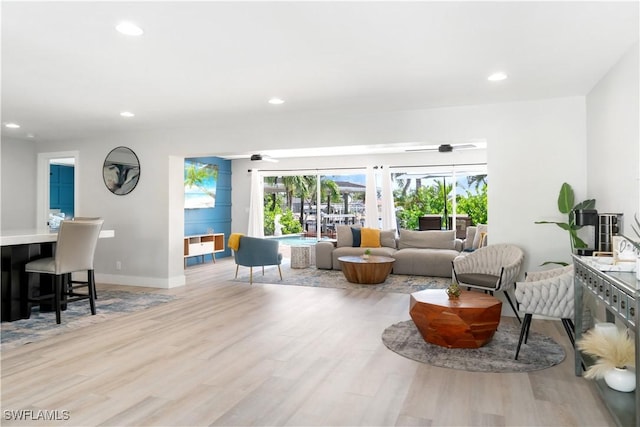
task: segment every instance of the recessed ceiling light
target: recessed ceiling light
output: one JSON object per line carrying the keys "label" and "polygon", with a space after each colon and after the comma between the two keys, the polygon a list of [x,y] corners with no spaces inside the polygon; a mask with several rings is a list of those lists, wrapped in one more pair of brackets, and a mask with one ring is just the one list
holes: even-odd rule
{"label": "recessed ceiling light", "polygon": [[135,116],[135,114],[127,111],[124,111],[119,114],[123,117],[130,118]]}
{"label": "recessed ceiling light", "polygon": [[283,99],[279,98],[271,98],[268,102],[273,105],[279,105],[284,103],[285,101]]}
{"label": "recessed ceiling light", "polygon": [[35,138],[35,134],[29,133],[26,135],[28,138]]}
{"label": "recessed ceiling light", "polygon": [[143,34],[143,30],[141,28],[134,24],[130,22],[122,22],[116,26],[116,30],[121,33],[125,35],[132,36],[139,36]]}
{"label": "recessed ceiling light", "polygon": [[495,73],[490,75],[488,78],[489,81],[499,81],[504,80],[508,77],[507,76],[505,73],[501,72],[497,72]]}
{"label": "recessed ceiling light", "polygon": [[20,128],[20,125],[19,125],[15,123],[6,123],[5,126],[7,128],[15,129]]}

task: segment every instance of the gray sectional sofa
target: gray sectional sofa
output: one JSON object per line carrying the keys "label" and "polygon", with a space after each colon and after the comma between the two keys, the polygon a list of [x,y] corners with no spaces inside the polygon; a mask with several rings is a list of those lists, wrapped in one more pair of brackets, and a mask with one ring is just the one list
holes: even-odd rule
{"label": "gray sectional sofa", "polygon": [[330,242],[319,242],[316,246],[316,266],[320,269],[329,269],[340,270],[341,266],[338,258],[342,256],[358,256],[363,254],[366,249],[370,249],[372,255],[381,255],[395,258],[393,273],[398,274],[436,276],[434,277],[452,277],[451,263],[455,257],[460,255],[464,245],[463,241],[455,238],[455,230],[446,231],[434,230],[422,231],[400,230],[400,235],[396,239],[395,230],[380,231],[380,247],[372,247],[354,246],[351,226],[337,226],[337,240],[335,244]]}

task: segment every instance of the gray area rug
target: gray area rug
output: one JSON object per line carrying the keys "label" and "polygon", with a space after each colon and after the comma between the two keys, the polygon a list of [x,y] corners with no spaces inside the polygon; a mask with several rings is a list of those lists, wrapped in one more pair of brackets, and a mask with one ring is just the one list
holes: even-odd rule
{"label": "gray area rug", "polygon": [[[354,284],[347,281],[341,271],[335,270],[324,270],[313,267],[302,269],[292,269],[287,265],[282,265],[282,280],[280,280],[277,267],[272,266],[266,267],[264,277],[260,266],[253,269],[253,284],[264,283],[268,284],[302,286],[347,289],[366,289],[384,292],[401,293],[411,293],[427,289],[444,289],[450,285],[452,279],[435,277],[400,275],[390,274],[384,283],[371,285]],[[249,283],[249,267],[241,267],[235,282]]]}
{"label": "gray area rug", "polygon": [[478,349],[450,349],[425,342],[412,319],[394,324],[386,329],[382,335],[382,341],[391,350],[403,356],[416,361],[440,367],[470,371],[503,373],[508,372],[526,372],[544,369],[561,363],[566,358],[563,348],[547,336],[530,331],[527,344],[522,344],[518,360],[514,360],[515,353],[519,337],[520,327],[501,323],[492,340],[486,345]]}
{"label": "gray area rug", "polygon": [[67,306],[67,310],[62,312],[62,324],[56,324],[55,317],[55,312],[40,312],[37,306],[32,309],[31,318],[10,322],[2,322],[0,328],[0,347],[2,351],[63,333],[113,318],[123,314],[140,311],[173,300],[175,296],[147,293],[137,293],[122,291],[99,291],[96,303],[96,316],[91,314],[88,300],[72,303]]}

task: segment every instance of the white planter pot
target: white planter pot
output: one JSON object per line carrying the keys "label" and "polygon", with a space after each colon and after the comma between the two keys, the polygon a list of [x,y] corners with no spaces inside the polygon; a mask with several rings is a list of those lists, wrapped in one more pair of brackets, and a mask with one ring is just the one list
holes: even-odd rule
{"label": "white planter pot", "polygon": [[631,370],[627,369],[613,368],[611,371],[607,372],[604,376],[605,383],[611,388],[618,391],[625,392],[631,392],[635,390],[636,386],[636,382],[635,373]]}

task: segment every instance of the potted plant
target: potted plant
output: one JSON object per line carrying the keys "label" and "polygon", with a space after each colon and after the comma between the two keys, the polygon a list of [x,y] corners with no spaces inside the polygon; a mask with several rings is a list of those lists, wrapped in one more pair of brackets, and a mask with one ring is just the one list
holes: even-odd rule
{"label": "potted plant", "polygon": [[370,249],[366,249],[364,252],[363,257],[364,260],[369,259],[370,254],[371,256],[371,251]]}
{"label": "potted plant", "polygon": [[635,353],[633,340],[628,336],[626,332],[621,332],[617,330],[614,334],[606,334],[594,329],[584,334],[582,339],[577,342],[577,347],[585,353],[597,358],[596,362],[585,370],[585,378],[590,379],[597,379],[604,378],[606,384],[611,388],[619,391],[630,392],[634,390],[636,385],[635,380],[635,373],[627,368],[635,366]]}
{"label": "potted plant", "polygon": [[[588,199],[574,205],[575,196],[572,187],[567,183],[563,183],[558,196],[557,204],[560,212],[567,215],[567,222],[541,221],[536,221],[535,224],[555,224],[559,227],[569,232],[571,252],[574,253],[575,249],[583,248],[587,248],[587,244],[577,235],[577,231],[583,227],[575,224],[575,210],[593,209],[596,203],[595,199]],[[567,262],[547,261],[541,265],[552,264],[558,264],[566,266]]]}
{"label": "potted plant", "polygon": [[461,293],[461,290],[458,284],[459,283],[453,282],[446,290],[446,292],[450,300],[451,299],[458,299]]}

